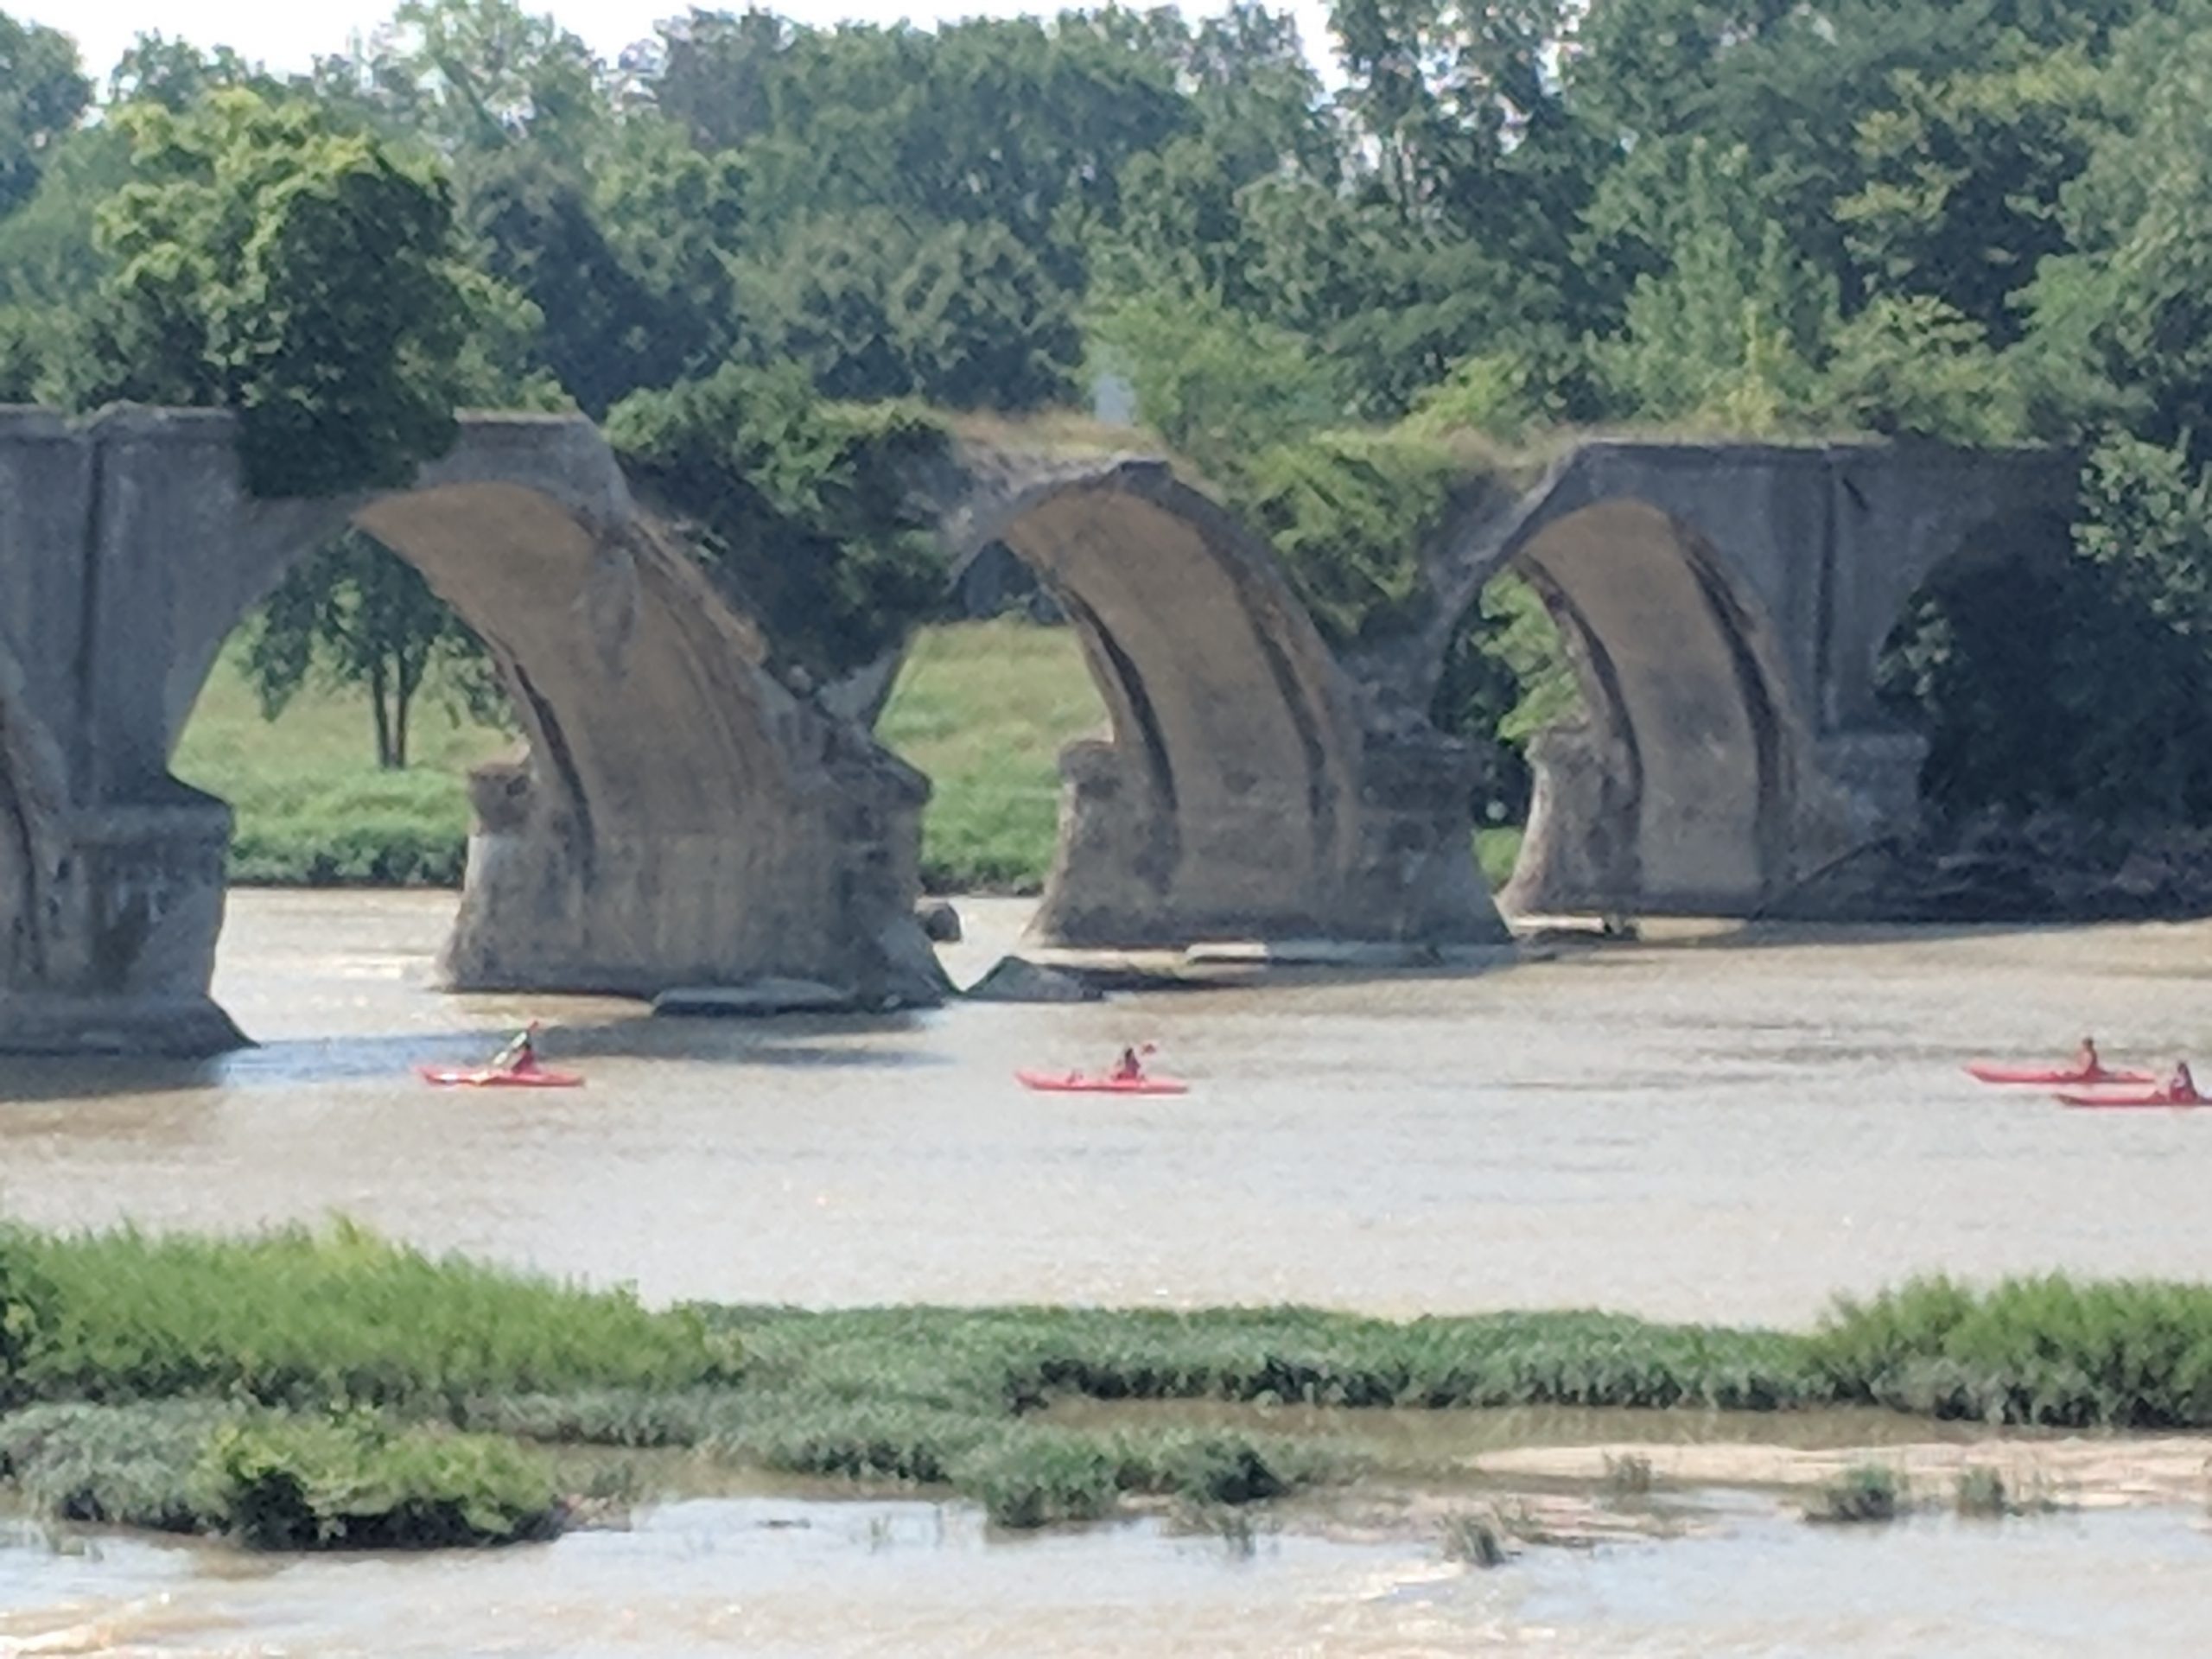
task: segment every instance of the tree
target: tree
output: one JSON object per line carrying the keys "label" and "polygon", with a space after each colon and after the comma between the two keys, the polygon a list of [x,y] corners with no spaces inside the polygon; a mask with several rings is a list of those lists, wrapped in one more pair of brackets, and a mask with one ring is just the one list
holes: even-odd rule
{"label": "tree", "polygon": [[369,694],[378,768],[395,771],[408,766],[411,712],[429,676],[442,662],[455,668],[466,687],[479,655],[477,641],[415,569],[364,532],[349,529],[325,543],[287,575],[249,625],[245,664],[268,718],[275,719],[315,671],[336,684],[363,687]]}
{"label": "tree", "polygon": [[1647,418],[1713,421],[1744,430],[1770,431],[1811,407],[1816,397],[1817,364],[1836,311],[1833,287],[1796,257],[1777,223],[1764,215],[1749,177],[1749,158],[1741,149],[1717,152],[1700,141],[1692,149],[1669,270],[1638,279],[1628,304],[1626,336],[1607,348],[1604,365],[1625,410]]}
{"label": "tree", "polygon": [[2159,448],[2183,445],[2196,465],[2212,461],[2212,6],[2193,0],[2172,16],[2155,16],[2126,32],[2104,76],[2101,100],[2108,124],[2093,141],[2088,166],[2063,192],[2063,216],[2073,247],[2044,261],[2027,296],[2034,325],[2024,351],[2056,419],[2075,429],[2113,421]]}
{"label": "tree", "polygon": [[92,86],[80,72],[75,44],[59,31],[35,23],[26,24],[0,12],[0,218],[3,218],[32,195],[53,146],[74,126],[92,99]]}
{"label": "tree", "polygon": [[891,312],[892,289],[915,257],[916,237],[905,221],[883,209],[817,219],[792,234],[774,259],[746,262],[737,281],[761,361],[787,360],[802,366],[821,395],[835,399],[875,400],[906,396],[912,388],[911,373],[897,343]]}
{"label": "tree", "polygon": [[923,242],[890,292],[888,320],[912,391],[932,402],[962,409],[1028,410],[1064,397],[1083,346],[1069,298],[1032,254],[1001,226],[987,224],[947,226]]}
{"label": "tree", "polygon": [[1842,425],[1890,435],[1913,435],[1976,444],[2015,443],[2028,435],[2024,400],[2007,364],[1988,348],[1980,327],[1937,299],[1915,295],[1903,299],[1880,298],[1835,332],[1819,399]]}
{"label": "tree", "polygon": [[906,409],[859,409],[823,401],[795,364],[762,369],[727,363],[711,376],[626,398],[609,416],[607,431],[636,480],[688,523],[713,569],[760,623],[780,662],[830,680],[875,658],[938,603],[946,581],[941,544],[910,505],[911,467],[938,456],[944,435],[933,423]]}
{"label": "tree", "polygon": [[2013,298],[2026,287],[2041,259],[2065,251],[2069,241],[2060,217],[2061,190],[2087,163],[2088,115],[2098,84],[2094,71],[2077,53],[2031,55],[2012,67],[1935,79],[1911,71],[1896,78],[1893,105],[1868,113],[1859,124],[1858,151],[1866,182],[1835,206],[1866,290],[1876,295],[1925,295],[1966,317],[2000,348],[2017,341],[2024,323]]}
{"label": "tree", "polygon": [[305,103],[270,104],[251,92],[228,90],[183,118],[157,106],[135,105],[117,118],[131,136],[134,178],[101,211],[98,245],[112,265],[98,297],[84,401],[118,398],[232,407],[241,414],[240,455],[249,487],[257,494],[320,494],[404,482],[418,464],[451,444],[460,359],[470,329],[469,304],[455,270],[451,194],[442,178],[366,135],[339,133]]}
{"label": "tree", "polygon": [[1216,473],[1231,474],[1263,448],[1338,423],[1345,413],[1346,395],[1340,372],[1297,334],[1231,309],[1210,295],[1159,289],[1096,303],[1089,326],[1094,367],[1125,375],[1135,389],[1141,417],[1184,453]]}
{"label": "tree", "polygon": [[111,108],[135,103],[156,104],[180,116],[214,92],[228,88],[247,89],[270,99],[281,99],[287,91],[282,82],[225,45],[206,53],[189,42],[154,31],[140,33],[109,74],[105,101]]}

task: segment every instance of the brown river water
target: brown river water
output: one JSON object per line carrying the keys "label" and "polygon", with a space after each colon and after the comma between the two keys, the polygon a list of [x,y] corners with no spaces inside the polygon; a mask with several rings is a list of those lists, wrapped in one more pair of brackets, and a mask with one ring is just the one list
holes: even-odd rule
{"label": "brown river water", "polygon": [[[1592,1304],[1669,1318],[1807,1324],[1831,1298],[1935,1268],[1975,1276],[2046,1269],[2212,1278],[2212,1112],[2081,1112],[1972,1084],[1958,1068],[1974,1055],[2056,1056],[2089,1030],[2114,1059],[2212,1052],[2212,924],[2025,930],[1698,930],[1463,975],[1329,977],[1071,1007],[972,1006],[916,1015],[764,1023],[648,1020],[626,1002],[439,995],[426,984],[449,895],[234,894],[215,991],[262,1046],[209,1066],[0,1062],[0,1211],[36,1222],[226,1229],[340,1211],[393,1234],[676,1300],[1210,1304],[1295,1300],[1394,1313]],[[1801,1526],[1765,1500],[1713,1497],[1709,1536],[1528,1554],[1496,1573],[1446,1565],[1431,1540],[1269,1533],[1247,1555],[1147,1522],[1023,1540],[992,1535],[963,1508],[766,1497],[691,1499],[647,1510],[637,1528],[482,1557],[274,1562],[112,1535],[61,1550],[35,1530],[0,1541],[0,1654],[1153,1655],[2201,1653],[2212,1646],[2212,1554],[2196,1514],[2170,1507],[1981,1525],[1926,1519],[1866,1535]],[[532,1014],[548,1021],[547,1056],[590,1077],[573,1092],[452,1094],[413,1081],[415,1062],[472,1058]],[[1095,1065],[1143,1038],[1194,1090],[1179,1100],[1029,1096],[1011,1081],[1015,1066]],[[976,900],[950,964],[969,980],[1014,938],[1025,906]]]}

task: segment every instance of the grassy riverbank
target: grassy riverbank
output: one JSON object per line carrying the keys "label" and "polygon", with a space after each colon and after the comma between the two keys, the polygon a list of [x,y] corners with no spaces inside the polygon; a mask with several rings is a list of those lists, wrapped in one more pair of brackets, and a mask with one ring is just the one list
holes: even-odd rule
{"label": "grassy riverbank", "polygon": [[1294,1402],[1357,1410],[1551,1405],[1782,1411],[1851,1403],[1981,1421],[2144,1429],[2212,1427],[2212,1287],[2028,1281],[1975,1294],[1936,1280],[1834,1313],[1810,1333],[1679,1326],[1590,1313],[1520,1313],[1394,1322],[1294,1308],[1186,1312],[909,1307],[825,1313],[708,1306],[655,1313],[621,1294],[588,1293],[458,1261],[436,1262],[345,1228],[234,1240],[0,1232],[0,1476],[36,1510],[62,1517],[222,1533],[275,1548],[479,1543],[546,1535],[572,1513],[550,1447],[690,1447],[724,1466],[948,1489],[980,1503],[1002,1525],[1031,1526],[1107,1513],[1128,1494],[1165,1494],[1199,1507],[1247,1503],[1358,1472],[1341,1452],[1280,1435],[1172,1425],[1084,1428],[1049,1421],[1041,1408],[1060,1400]]}
{"label": "grassy riverbank", "polygon": [[1049,869],[1057,835],[1059,752],[1070,741],[1106,732],[1106,715],[1072,632],[1007,620],[927,628],[918,636],[878,728],[881,741],[932,779],[933,794],[922,826],[925,884],[936,892],[1038,892]]}

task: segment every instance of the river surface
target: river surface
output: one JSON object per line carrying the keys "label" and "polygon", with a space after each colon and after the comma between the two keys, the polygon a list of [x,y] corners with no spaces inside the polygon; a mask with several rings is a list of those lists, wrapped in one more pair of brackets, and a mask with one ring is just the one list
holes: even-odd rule
{"label": "river surface", "polygon": [[[976,1005],[901,1016],[749,1021],[652,1019],[621,1001],[442,995],[429,984],[450,894],[234,893],[215,992],[262,1046],[204,1066],[9,1061],[0,1071],[0,1210],[35,1222],[227,1228],[340,1211],[402,1237],[677,1297],[804,1302],[1316,1303],[1393,1313],[1594,1305],[1666,1317],[1804,1325],[1838,1292],[1868,1292],[1922,1270],[1980,1275],[2042,1269],[2212,1278],[2212,1112],[2085,1112],[1971,1082],[1959,1066],[1974,1055],[2047,1056],[2093,1029],[2111,1057],[2158,1061],[2212,1046],[2212,924],[2001,930],[1757,931],[1603,948],[1471,974],[1352,978],[1128,997],[1079,1007]],[[574,1091],[442,1092],[413,1079],[413,1063],[477,1058],[528,1015],[548,1021],[547,1054],[589,1075]],[[1031,1096],[1012,1081],[1015,1066],[1096,1065],[1142,1038],[1195,1087],[1180,1099]],[[1027,906],[976,900],[951,966],[964,982],[1013,940]]]}
{"label": "river surface", "polygon": [[[262,1047],[205,1066],[8,1062],[0,1071],[0,1210],[36,1222],[224,1228],[342,1212],[401,1236],[675,1298],[856,1301],[1313,1302],[1395,1313],[1584,1304],[1698,1319],[1806,1324],[1836,1292],[1868,1292],[1917,1270],[2212,1275],[2212,1112],[2085,1113],[1974,1084],[1958,1069],[1976,1054],[2051,1055],[2094,1029],[2112,1057],[2162,1061],[2212,1039],[2212,926],[1694,932],[1465,975],[1338,978],[1056,1007],[976,1006],[901,1017],[766,1022],[653,1020],[623,1001],[439,995],[428,983],[449,895],[234,894],[215,990]],[[1929,1518],[1868,1532],[1804,1527],[1764,1499],[1711,1497],[1710,1536],[1527,1554],[1488,1573],[1445,1562],[1433,1540],[1263,1532],[1248,1553],[1150,1521],[1027,1539],[992,1536],[964,1507],[764,1497],[686,1499],[645,1510],[636,1529],[478,1556],[266,1561],[207,1546],[16,1530],[0,1541],[0,1653],[29,1655],[998,1656],[1760,1655],[2198,1655],[2212,1640],[2212,1554],[2199,1513],[2173,1507],[1977,1524]],[[548,1020],[548,1057],[587,1071],[588,1087],[561,1093],[447,1094],[413,1081],[414,1063],[474,1058],[530,1015]],[[1010,1078],[1015,1066],[1093,1065],[1145,1038],[1194,1091],[1164,1101],[1027,1096]],[[949,964],[965,982],[1013,940],[1027,906],[975,901]]]}
{"label": "river surface", "polygon": [[1714,1659],[1718,1656],[1939,1659],[2200,1659],[2212,1629],[2212,1556],[2201,1517],[2174,1509],[1970,1523],[1934,1516],[1873,1529],[1808,1527],[1746,1502],[1713,1496],[1713,1535],[1576,1552],[1535,1548],[1487,1573],[1445,1561],[1433,1544],[1361,1543],[1290,1532],[1259,1535],[1246,1550],[1151,1521],[1012,1540],[987,1533],[971,1511],[924,1503],[705,1499],[656,1509],[630,1532],[575,1534],[548,1546],[425,1557],[249,1560],[213,1547],[110,1537],[64,1554],[34,1529],[0,1541],[0,1653],[137,1659],[446,1659],[457,1655],[583,1659],[1438,1659],[1465,1655],[1545,1656],[1548,1659]]}

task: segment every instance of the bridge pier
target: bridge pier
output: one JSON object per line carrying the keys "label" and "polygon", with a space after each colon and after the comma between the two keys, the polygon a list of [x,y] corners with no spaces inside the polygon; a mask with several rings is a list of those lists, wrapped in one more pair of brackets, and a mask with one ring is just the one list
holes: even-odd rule
{"label": "bridge pier", "polygon": [[0,1053],[134,1053],[199,1058],[244,1046],[246,1039],[207,993],[223,910],[231,811],[226,804],[175,784],[166,800],[78,808],[38,836],[47,856],[15,887],[33,913],[15,918],[15,945],[0,986]]}

